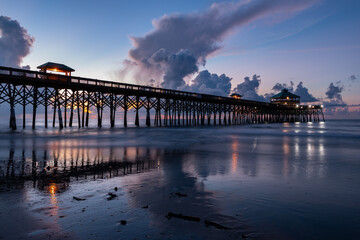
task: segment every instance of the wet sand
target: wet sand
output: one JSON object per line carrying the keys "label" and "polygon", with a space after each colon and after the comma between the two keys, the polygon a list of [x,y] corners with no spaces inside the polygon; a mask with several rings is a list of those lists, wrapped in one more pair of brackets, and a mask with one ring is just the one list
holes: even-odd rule
{"label": "wet sand", "polygon": [[0,217],[1,239],[275,239],[314,239],[353,238],[359,235],[360,216],[359,169],[360,141],[359,126],[355,124],[352,130],[335,128],[333,122],[323,124],[281,125],[283,124],[206,128],[168,128],[99,130],[95,129],[63,131],[4,133],[0,141]]}

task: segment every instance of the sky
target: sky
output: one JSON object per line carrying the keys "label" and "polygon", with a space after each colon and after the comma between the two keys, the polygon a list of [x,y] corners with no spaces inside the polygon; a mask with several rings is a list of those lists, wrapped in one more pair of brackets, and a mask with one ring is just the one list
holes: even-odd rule
{"label": "sky", "polygon": [[251,100],[268,101],[269,97],[283,88],[287,88],[296,94],[300,95],[303,102],[324,104],[328,115],[343,115],[360,116],[360,66],[360,1],[354,0],[339,1],[335,0],[243,0],[225,1],[203,0],[193,1],[183,0],[163,1],[159,0],[145,1],[134,0],[110,1],[80,1],[0,0],[0,66],[25,67],[35,70],[37,66],[49,61],[66,64],[76,70],[74,75],[93,78],[156,86],[175,89],[223,95],[236,92]]}

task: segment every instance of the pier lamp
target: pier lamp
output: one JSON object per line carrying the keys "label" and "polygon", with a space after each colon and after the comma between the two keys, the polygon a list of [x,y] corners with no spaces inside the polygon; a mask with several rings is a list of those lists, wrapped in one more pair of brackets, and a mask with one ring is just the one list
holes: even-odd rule
{"label": "pier lamp", "polygon": [[296,108],[299,108],[299,105],[297,103]]}
{"label": "pier lamp", "polygon": [[323,108],[323,105],[319,106],[322,108]]}

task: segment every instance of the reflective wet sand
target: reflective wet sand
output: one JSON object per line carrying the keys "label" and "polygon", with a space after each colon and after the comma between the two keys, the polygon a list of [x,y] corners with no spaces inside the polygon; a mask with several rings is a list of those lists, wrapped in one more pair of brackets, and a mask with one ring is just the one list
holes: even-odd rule
{"label": "reflective wet sand", "polygon": [[[355,121],[340,122],[330,121],[325,123],[311,124],[281,124],[203,128],[93,129],[58,131],[21,131],[17,133],[3,132],[0,142],[0,223],[2,239],[170,239],[352,239],[360,233],[357,227],[360,223],[359,161],[360,125]],[[186,217],[194,217],[200,221],[194,221]]]}

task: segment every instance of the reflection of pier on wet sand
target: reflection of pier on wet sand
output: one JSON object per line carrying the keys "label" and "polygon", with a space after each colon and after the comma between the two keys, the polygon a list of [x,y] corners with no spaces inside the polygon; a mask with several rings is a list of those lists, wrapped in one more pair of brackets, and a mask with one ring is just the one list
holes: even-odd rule
{"label": "reflection of pier on wet sand", "polygon": [[[70,178],[81,179],[98,179],[109,178],[123,175],[134,174],[158,168],[160,164],[159,155],[160,150],[154,149],[134,147],[125,147],[116,149],[109,149],[109,154],[102,149],[93,149],[89,150],[84,148],[80,149],[74,148],[49,149],[41,152],[35,150],[29,151],[22,150],[17,154],[14,149],[10,149],[8,160],[0,161],[0,183],[14,184],[16,185],[24,183],[26,181],[31,181],[40,188],[51,183],[62,183],[69,182]],[[113,155],[116,151],[116,156]]]}

